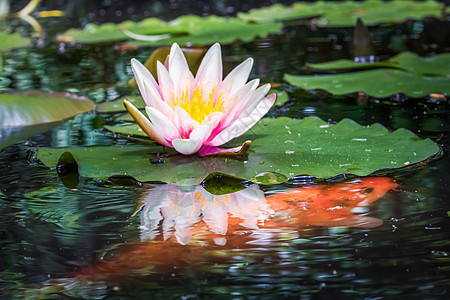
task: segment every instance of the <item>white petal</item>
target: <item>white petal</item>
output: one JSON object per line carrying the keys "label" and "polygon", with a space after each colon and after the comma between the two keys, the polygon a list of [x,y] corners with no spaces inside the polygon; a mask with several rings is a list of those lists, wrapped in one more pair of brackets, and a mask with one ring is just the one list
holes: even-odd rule
{"label": "white petal", "polygon": [[153,140],[163,145],[171,147],[171,144],[167,142],[167,141],[164,137],[164,132],[154,126],[144,114],[143,114],[132,104],[124,99],[124,104],[127,110],[136,122],[147,135]]}
{"label": "white petal", "polygon": [[239,118],[234,121],[230,126],[226,128],[215,137],[209,144],[213,146],[218,146],[223,144],[229,141],[233,138],[241,135],[247,131],[252,127],[268,112],[275,102],[276,98],[276,94],[274,93],[268,96],[262,100],[260,102],[256,107],[247,117],[243,118]]}
{"label": "white petal", "polygon": [[172,146],[173,146],[175,150],[182,154],[186,155],[190,155],[195,153],[199,150],[202,145],[202,144],[201,140],[197,139],[185,139],[177,138],[179,139],[174,139],[172,142]]}
{"label": "white petal", "polygon": [[255,108],[268,92],[270,89],[270,84],[265,84],[265,85],[258,88],[254,93],[251,100],[247,105],[241,107],[242,110],[240,114],[238,112],[238,118],[247,116],[251,113],[252,113]]}
{"label": "white petal", "polygon": [[195,79],[197,84],[200,83],[211,81],[217,84],[222,81],[222,62],[220,46],[217,42],[208,50],[203,59],[200,65],[197,73]]}
{"label": "white petal", "polygon": [[224,108],[227,112],[225,117],[223,123],[221,124],[222,128],[226,127],[234,121],[237,117],[245,108],[251,102],[254,97],[254,94],[259,83],[259,79],[254,79],[246,84],[245,86],[241,88],[237,94],[233,97],[235,101],[231,101],[224,103]]}
{"label": "white petal", "polygon": [[131,62],[132,69],[135,76],[138,87],[147,105],[151,106],[152,99],[162,100],[159,91],[159,87],[155,80],[153,76],[147,68],[137,60],[133,58]]}
{"label": "white petal", "polygon": [[172,80],[174,84],[174,85],[178,86],[179,84],[179,80],[181,75],[186,69],[189,70],[189,66],[188,65],[185,57],[182,51],[177,43],[174,43],[171,48],[169,56],[168,67],[168,71]]}
{"label": "white petal", "polygon": [[229,73],[220,85],[222,87],[217,89],[223,90],[227,93],[227,97],[231,97],[240,89],[244,86],[247,81],[251,71],[253,64],[253,58],[248,58]]}
{"label": "white petal", "polygon": [[147,106],[146,109],[147,115],[148,115],[151,122],[155,129],[158,133],[162,133],[163,137],[169,142],[175,139],[180,138],[180,134],[175,126],[166,116],[156,109],[152,107]]}
{"label": "white petal", "polygon": [[178,89],[181,90],[188,91],[189,95],[190,96],[191,96],[191,92],[195,89],[195,81],[194,77],[189,69],[185,69],[181,74],[179,80],[179,81],[177,84]]}

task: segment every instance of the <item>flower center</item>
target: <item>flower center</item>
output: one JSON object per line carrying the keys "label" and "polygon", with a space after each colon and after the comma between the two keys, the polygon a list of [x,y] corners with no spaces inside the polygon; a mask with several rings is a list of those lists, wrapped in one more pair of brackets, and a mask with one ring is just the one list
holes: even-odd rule
{"label": "flower center", "polygon": [[209,94],[204,95],[203,90],[203,85],[198,84],[195,90],[192,93],[191,97],[189,97],[189,89],[187,86],[182,92],[179,98],[173,92],[172,108],[177,107],[183,108],[191,117],[194,120],[201,124],[207,116],[214,112],[221,112],[223,103],[223,92],[218,96],[216,102],[214,99],[214,95],[216,87],[215,85]]}

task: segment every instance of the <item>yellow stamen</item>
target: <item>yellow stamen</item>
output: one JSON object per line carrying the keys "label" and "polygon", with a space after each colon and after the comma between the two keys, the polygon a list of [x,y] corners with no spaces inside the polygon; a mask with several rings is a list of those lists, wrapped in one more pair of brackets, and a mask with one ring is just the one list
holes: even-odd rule
{"label": "yellow stamen", "polygon": [[221,112],[223,103],[223,92],[219,95],[215,104],[214,101],[214,94],[216,87],[215,85],[210,94],[205,96],[203,93],[203,85],[198,85],[196,89],[192,93],[192,95],[189,99],[189,87],[182,91],[180,98],[177,97],[173,91],[173,99],[171,104],[172,108],[177,107],[183,108],[191,117],[194,120],[201,124],[207,116],[214,112]]}

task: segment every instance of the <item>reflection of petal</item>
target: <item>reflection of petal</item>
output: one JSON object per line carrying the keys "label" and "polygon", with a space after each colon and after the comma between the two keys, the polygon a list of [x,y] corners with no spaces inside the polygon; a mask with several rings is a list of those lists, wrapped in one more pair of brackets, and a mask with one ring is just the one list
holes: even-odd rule
{"label": "reflection of petal", "polygon": [[272,215],[274,214],[274,211],[272,210],[264,197],[264,193],[261,191],[257,185],[253,185],[248,188],[242,191],[238,196],[234,194],[229,195],[229,212],[235,217],[245,220],[240,224],[245,227],[253,229],[258,229],[257,222],[263,222]]}
{"label": "reflection of petal", "polygon": [[157,236],[159,224],[163,218],[161,212],[161,208],[170,204],[170,199],[166,184],[158,187],[151,190],[150,191],[144,202],[144,206],[140,216],[141,223],[140,227],[141,231],[141,240],[149,240],[153,239]]}
{"label": "reflection of petal", "polygon": [[225,235],[227,231],[228,227],[228,216],[227,212],[223,206],[219,201],[209,201],[205,206],[202,211],[203,217],[203,221],[207,224],[211,231],[217,234]]}
{"label": "reflection of petal", "polygon": [[[258,185],[253,185],[241,191],[225,195],[214,195],[208,192],[201,186],[185,186],[179,187],[175,185],[165,184],[151,190],[145,195],[144,207],[141,213],[141,240],[154,239],[158,234],[157,230],[162,222],[162,233],[164,241],[174,235],[178,242],[184,245],[189,243],[192,237],[192,227],[202,219],[206,225],[212,234],[226,235],[228,228],[229,215],[243,219],[241,225],[248,228],[257,229],[258,222],[263,222],[273,213],[264,197],[264,193],[260,190]],[[227,243],[225,238],[215,237],[214,242],[218,245],[223,245]]]}

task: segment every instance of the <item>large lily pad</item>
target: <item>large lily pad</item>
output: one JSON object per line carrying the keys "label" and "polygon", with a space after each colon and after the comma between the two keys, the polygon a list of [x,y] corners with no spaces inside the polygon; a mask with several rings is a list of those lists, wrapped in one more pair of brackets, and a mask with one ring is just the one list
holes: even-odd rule
{"label": "large lily pad", "polygon": [[143,98],[139,96],[125,96],[113,101],[104,102],[97,105],[96,107],[96,111],[102,113],[106,113],[125,112],[126,110],[123,104],[123,101],[126,100],[133,104],[136,108],[142,109],[146,107],[145,102]]}
{"label": "large lily pad", "polygon": [[0,127],[10,127],[27,126],[60,121],[91,110],[94,108],[94,104],[91,100],[66,93],[48,93],[36,91],[28,91],[28,92],[12,94],[0,94]]}
{"label": "large lily pad", "polygon": [[165,22],[155,18],[146,19],[138,23],[127,21],[120,24],[115,24],[109,23],[98,26],[92,25],[82,30],[70,29],[58,37],[60,40],[87,43],[111,42],[116,41],[131,40],[132,38],[121,31],[121,27],[133,33],[150,36],[147,41],[134,41],[127,43],[131,45],[150,45],[154,46],[165,45],[169,45],[177,41],[180,45],[193,44],[211,44],[218,41],[222,44],[230,43],[236,40],[248,41],[253,40],[256,36],[265,37],[269,34],[277,33],[281,30],[282,24],[278,23],[268,23],[260,24],[250,23],[234,18],[228,18],[215,16],[203,17],[189,15],[182,16],[170,22]]}
{"label": "large lily pad", "polygon": [[318,25],[324,27],[333,27],[354,26],[358,18],[361,18],[365,25],[375,25],[384,22],[394,23],[401,22],[407,19],[422,19],[425,17],[434,17],[439,18],[444,8],[443,4],[433,0],[423,1],[399,0],[388,1],[374,0],[367,0],[365,1],[318,1],[310,3],[302,2],[295,3],[291,6],[283,6],[278,4],[271,6],[252,10],[248,13],[239,13],[238,18],[248,21],[259,22],[267,22],[280,21],[318,17]]}
{"label": "large lily pad", "polygon": [[285,75],[284,79],[291,84],[306,89],[323,89],[334,95],[342,95],[361,91],[375,97],[388,97],[397,93],[403,93],[411,97],[417,98],[425,96],[431,93],[450,93],[450,53],[445,53],[431,57],[423,58],[413,53],[406,52],[398,55],[386,61],[370,63],[359,63],[348,60],[340,60],[316,64],[307,64],[308,67],[320,70],[357,70],[357,72],[334,75],[299,76],[289,75]]}
{"label": "large lily pad", "polygon": [[[265,184],[282,182],[296,175],[306,174],[321,178],[330,178],[346,172],[361,176],[368,175],[381,169],[394,169],[414,164],[430,158],[440,152],[439,147],[429,139],[422,140],[408,130],[400,129],[391,133],[378,123],[368,127],[361,126],[351,120],[345,119],[335,125],[331,125],[315,117],[310,117],[298,120],[288,118],[264,119],[248,133],[233,141],[233,146],[247,139],[253,140],[250,152],[243,158],[221,157],[205,157],[174,155],[164,158],[164,163],[156,164],[150,163],[149,158],[153,158],[169,149],[155,144],[144,146],[126,146],[61,149],[40,148],[37,156],[47,167],[56,167],[62,153],[70,151],[78,164],[80,175],[88,177],[107,178],[113,175],[130,175],[141,181],[160,181],[172,183],[188,177],[205,178],[209,173],[218,172]],[[119,128],[124,133],[142,134],[136,126]],[[120,130],[110,127],[111,130]]]}
{"label": "large lily pad", "polygon": [[2,41],[0,44],[0,52],[7,51],[12,49],[19,48],[27,46],[31,44],[31,40],[29,38],[25,38],[16,33],[11,34],[1,31],[0,32],[0,40]]}
{"label": "large lily pad", "polygon": [[315,89],[322,89],[334,95],[342,95],[362,91],[374,97],[385,98],[398,93],[403,93],[411,97],[416,98],[423,97],[431,93],[450,93],[450,78],[446,77],[428,77],[422,76],[412,73],[394,69],[376,69],[372,70],[336,75],[304,76],[285,75],[284,79],[291,84],[306,90]]}
{"label": "large lily pad", "polygon": [[321,70],[357,70],[361,69],[384,68],[386,67],[391,68],[395,68],[416,73],[421,75],[444,76],[450,76],[450,53],[444,53],[429,57],[421,57],[415,53],[407,52],[403,52],[391,58],[386,61],[369,63],[361,63],[346,59],[316,64],[307,63],[306,65],[311,68]]}

